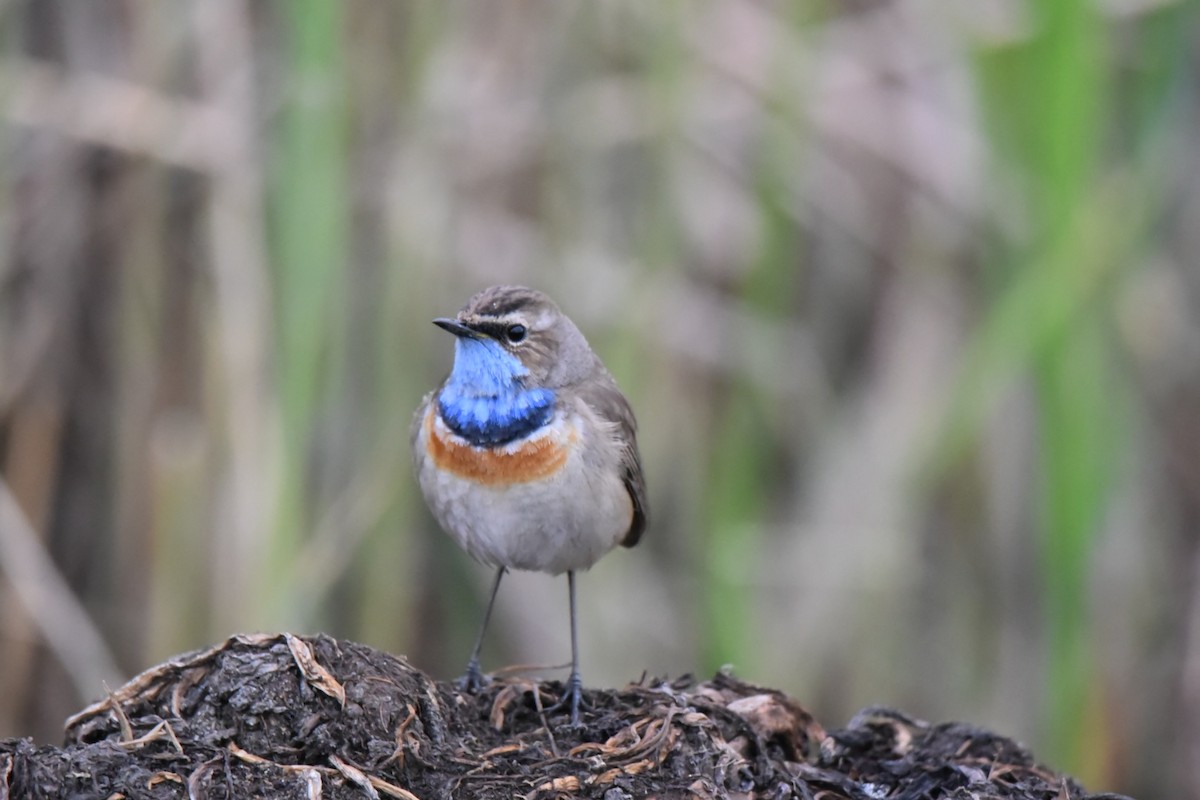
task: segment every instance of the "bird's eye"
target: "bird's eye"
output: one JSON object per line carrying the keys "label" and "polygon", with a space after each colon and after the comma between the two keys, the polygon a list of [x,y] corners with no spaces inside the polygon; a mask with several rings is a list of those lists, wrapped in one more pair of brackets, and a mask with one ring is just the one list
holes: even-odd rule
{"label": "bird's eye", "polygon": [[507,340],[511,343],[518,343],[525,339],[527,334],[527,329],[525,325],[519,323],[508,326],[505,332]]}

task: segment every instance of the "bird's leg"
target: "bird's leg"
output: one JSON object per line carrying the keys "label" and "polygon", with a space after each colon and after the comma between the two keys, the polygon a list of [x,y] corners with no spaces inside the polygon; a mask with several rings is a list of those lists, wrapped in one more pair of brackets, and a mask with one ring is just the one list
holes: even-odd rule
{"label": "bird's leg", "polygon": [[569,594],[571,646],[572,653],[571,664],[571,672],[563,694],[559,701],[545,711],[553,712],[569,706],[570,710],[570,724],[575,727],[580,725],[579,712],[582,701],[582,684],[579,668],[577,638],[575,572],[570,569],[567,573]]}
{"label": "bird's leg", "polygon": [[484,637],[496,598],[501,580],[506,570],[502,565],[497,570],[483,621],[469,658],[466,674],[459,678],[456,684],[459,688],[475,694],[483,685],[483,678],[480,667],[479,657]]}
{"label": "bird's leg", "polygon": [[568,574],[571,651],[571,671],[564,697],[570,697],[571,723],[574,727],[579,725],[579,709],[582,696],[582,684],[579,668],[577,633],[576,595],[575,580],[575,573],[572,569]]}

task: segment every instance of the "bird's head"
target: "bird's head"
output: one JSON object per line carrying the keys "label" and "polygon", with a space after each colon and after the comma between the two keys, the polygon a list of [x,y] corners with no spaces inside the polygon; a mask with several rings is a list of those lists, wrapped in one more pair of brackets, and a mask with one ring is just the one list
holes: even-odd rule
{"label": "bird's head", "polygon": [[591,373],[597,362],[581,332],[545,293],[519,286],[494,286],[474,295],[453,318],[434,318],[433,323],[457,336],[454,367],[449,380],[458,392],[479,396],[496,396],[528,389],[559,389],[577,383]]}

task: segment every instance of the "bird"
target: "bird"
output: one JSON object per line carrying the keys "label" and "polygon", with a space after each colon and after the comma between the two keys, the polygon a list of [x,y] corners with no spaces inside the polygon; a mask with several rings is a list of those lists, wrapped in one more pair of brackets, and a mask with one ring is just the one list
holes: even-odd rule
{"label": "bird", "polygon": [[545,711],[569,710],[572,725],[579,726],[582,697],[577,630],[576,576],[618,545],[634,547],[645,532],[648,512],[645,481],[637,440],[637,423],[629,402],[579,329],[546,293],[522,286],[503,285],[487,288],[472,296],[453,318],[439,317],[432,323],[455,336],[454,365],[440,385],[424,397],[414,416],[411,433],[415,474],[426,503],[442,529],[475,560],[496,570],[488,603],[459,688],[475,694],[484,684],[479,655],[502,578],[509,569],[567,575],[570,610],[571,671],[561,699]]}

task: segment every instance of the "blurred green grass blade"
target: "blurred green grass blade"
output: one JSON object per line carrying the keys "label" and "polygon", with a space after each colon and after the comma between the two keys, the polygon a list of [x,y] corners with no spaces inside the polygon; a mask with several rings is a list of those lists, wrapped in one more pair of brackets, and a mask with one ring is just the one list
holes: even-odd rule
{"label": "blurred green grass blade", "polygon": [[1085,0],[1025,4],[1035,31],[1032,37],[1016,45],[980,55],[980,74],[999,153],[1019,172],[1030,234],[1000,262],[1024,265],[995,275],[1005,287],[972,350],[968,371],[953,404],[947,431],[954,450],[973,437],[979,426],[979,412],[999,386],[1028,371],[1032,375],[1039,414],[1040,482],[1038,524],[1047,643],[1047,747],[1058,758],[1058,767],[1096,778],[1100,765],[1086,762],[1082,743],[1090,737],[1088,699],[1096,683],[1087,596],[1091,552],[1104,514],[1122,434],[1104,326],[1109,315],[1105,288],[1143,235],[1151,186],[1142,181],[1098,177],[1101,154],[1111,132],[1105,125],[1113,95],[1106,26],[1100,9]]}
{"label": "blurred green grass blade", "polygon": [[[1087,615],[1086,577],[1112,463],[1100,453],[1115,451],[1117,431],[1108,422],[1111,391],[1105,380],[1103,343],[1095,329],[1103,307],[1100,293],[1091,291],[1092,302],[1079,306],[1070,326],[1057,331],[1032,352],[1039,419],[1042,592],[1048,639],[1049,666],[1046,683],[1049,748],[1067,769],[1081,771],[1086,702],[1093,680],[1091,628]],[[1104,29],[1097,9],[1087,0],[1063,0],[1029,5],[1039,30],[1024,54],[1036,79],[1025,90],[1036,117],[1027,122],[1031,137],[1021,160],[1030,176],[1035,248],[1040,239],[1057,258],[1043,265],[1047,280],[1041,291],[1065,304],[1078,295],[1080,276],[1095,275],[1095,259],[1081,249],[1116,218],[1071,223],[1094,183],[1104,129],[1102,109],[1108,95]],[[1031,297],[1027,313],[1054,312],[1054,307]]]}
{"label": "blurred green grass blade", "polygon": [[1037,31],[1035,36],[1020,43],[980,53],[976,63],[985,98],[984,110],[999,156],[1023,172],[1034,228],[1048,235],[1065,223],[1067,216],[1092,179],[1105,130],[1102,122],[1107,93],[1103,25],[1092,3],[1082,0],[1063,0],[1059,2],[1026,4]]}
{"label": "blurred green grass blade", "polygon": [[1085,726],[1098,716],[1087,709],[1096,676],[1092,665],[1093,645],[1088,614],[1088,579],[1093,545],[1103,518],[1123,434],[1105,334],[1099,315],[1091,316],[1045,349],[1035,371],[1041,428],[1042,462],[1040,515],[1042,531],[1041,551],[1050,665],[1048,707],[1051,749],[1059,760],[1091,773],[1099,766],[1089,763],[1083,744],[1088,734]]}
{"label": "blurred green grass blade", "polygon": [[281,375],[286,431],[290,435],[304,435],[316,400],[322,356],[331,327],[330,314],[336,309],[337,279],[346,256],[345,129],[347,125],[341,74],[339,5],[302,0],[283,6],[289,10],[293,79],[297,86],[282,126],[272,202],[278,262],[276,307],[279,318]]}
{"label": "blurred green grass blade", "polygon": [[752,594],[749,590],[761,545],[762,522],[769,484],[763,472],[765,447],[755,399],[748,390],[736,388],[728,392],[724,400],[725,410],[712,452],[714,456],[708,479],[709,491],[705,498],[706,544],[704,550],[707,561],[704,597],[704,625],[699,641],[705,670],[716,670],[728,664],[736,664],[740,671],[753,672],[754,665],[747,662],[757,650],[752,644]]}
{"label": "blurred green grass blade", "polygon": [[1104,54],[1105,31],[1099,14],[1091,0],[1061,0],[1053,3],[1035,3],[1031,5],[1044,34],[1033,41],[1029,55],[1034,66],[1035,80],[1029,88],[1037,114],[1028,127],[1034,133],[1026,164],[1032,169],[1039,193],[1033,198],[1045,215],[1038,223],[1052,235],[1064,224],[1092,182],[1104,133],[1103,110],[1108,91]]}
{"label": "blurred green grass blade", "polygon": [[1149,225],[1147,188],[1127,175],[1117,175],[1097,187],[1079,207],[1068,231],[1043,251],[1029,255],[1026,265],[995,299],[982,325],[969,342],[964,360],[966,366],[948,403],[948,410],[930,448],[924,471],[926,478],[947,473],[975,443],[984,421],[1006,389],[1017,381],[1076,324],[1094,313],[1093,307],[1105,302],[1103,294],[1116,278]]}
{"label": "blurred green grass blade", "polygon": [[[710,489],[704,500],[708,530],[705,624],[699,637],[706,669],[715,670],[732,663],[745,673],[757,669],[752,657],[759,649],[754,644],[754,586],[765,537],[764,521],[769,517],[770,498],[776,493],[771,472],[778,446],[768,425],[763,399],[748,386],[736,385],[726,391],[708,484]],[[786,319],[799,275],[794,266],[799,233],[791,219],[782,214],[763,214],[762,225],[764,240],[757,260],[739,291],[744,313]],[[760,178],[760,191],[765,197],[776,189],[768,172]]]}
{"label": "blurred green grass blade", "polygon": [[1040,534],[1044,598],[1051,659],[1046,693],[1055,700],[1050,704],[1048,725],[1053,741],[1047,745],[1068,760],[1056,766],[1081,770],[1070,758],[1082,730],[1080,708],[1091,670],[1086,654],[1086,580],[1092,539],[1097,531],[1112,467],[1111,456],[1118,451],[1122,427],[1116,424],[1113,383],[1108,367],[1103,325],[1108,316],[1107,292],[1144,230],[1145,220],[1116,181],[1079,208],[1079,219],[1046,251],[1036,256],[998,299],[968,350],[966,370],[955,392],[932,461],[932,474],[945,475],[978,438],[985,416],[1009,386],[1032,373],[1039,405],[1038,445],[1041,457]]}
{"label": "blurred green grass blade", "polygon": [[[348,125],[342,68],[341,6],[316,0],[298,0],[278,6],[287,23],[289,65],[295,87],[281,125],[270,200],[276,256],[275,306],[277,315],[279,388],[286,449],[286,465],[270,561],[282,576],[300,537],[308,527],[305,507],[308,456],[315,412],[340,328],[342,267],[347,258],[345,133]],[[272,586],[272,602],[280,604],[282,587]]]}

